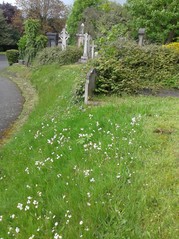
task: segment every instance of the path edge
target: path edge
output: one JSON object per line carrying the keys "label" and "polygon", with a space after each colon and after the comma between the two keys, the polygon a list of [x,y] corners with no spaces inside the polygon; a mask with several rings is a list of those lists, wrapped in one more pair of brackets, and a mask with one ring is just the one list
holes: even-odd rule
{"label": "path edge", "polygon": [[16,84],[19,89],[20,89],[22,96],[24,99],[23,107],[21,112],[17,118],[3,133],[3,137],[0,141],[0,148],[9,142],[16,133],[20,130],[27,120],[30,114],[33,110],[38,101],[38,95],[36,90],[30,81],[30,76],[29,78],[30,72],[30,68],[29,70],[26,66],[22,66],[17,64],[14,65],[20,67],[18,68],[23,68],[23,76],[25,71],[27,76],[23,77],[19,72],[14,71],[13,66],[10,66],[3,70],[1,73],[2,76],[7,78]]}

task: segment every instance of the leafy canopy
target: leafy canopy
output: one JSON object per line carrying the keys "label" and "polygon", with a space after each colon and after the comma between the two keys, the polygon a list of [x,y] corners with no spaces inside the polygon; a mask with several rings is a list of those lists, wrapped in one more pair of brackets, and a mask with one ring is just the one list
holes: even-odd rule
{"label": "leafy canopy", "polygon": [[12,27],[7,23],[3,14],[3,12],[0,8],[0,46],[9,45],[15,45],[15,43],[12,32]]}
{"label": "leafy canopy", "polygon": [[128,0],[127,5],[128,10],[132,16],[131,27],[134,36],[137,33],[139,28],[144,27],[146,28],[148,38],[149,38],[151,42],[166,43],[168,43],[175,39],[179,34],[179,5],[178,0]]}
{"label": "leafy canopy", "polygon": [[58,32],[64,27],[67,16],[68,10],[67,8],[61,0],[16,0],[16,3],[18,7],[22,10],[27,19],[29,18],[34,19],[38,19],[41,26],[42,30],[44,33],[50,31],[56,31]]}
{"label": "leafy canopy", "polygon": [[94,7],[98,7],[100,3],[105,2],[105,0],[82,0],[84,1],[79,0],[75,0],[71,13],[68,19],[67,20],[68,31],[70,34],[73,40],[74,40],[77,33],[78,29],[80,23],[83,18],[83,15],[84,11],[86,8],[94,6]]}

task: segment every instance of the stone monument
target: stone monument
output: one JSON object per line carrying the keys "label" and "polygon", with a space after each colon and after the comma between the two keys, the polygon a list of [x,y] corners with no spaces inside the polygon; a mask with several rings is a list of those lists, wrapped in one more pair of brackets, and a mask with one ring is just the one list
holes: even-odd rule
{"label": "stone monument", "polygon": [[57,46],[58,44],[58,34],[57,33],[47,32],[46,35],[48,39],[48,41],[47,46],[50,47]]}
{"label": "stone monument", "polygon": [[62,32],[59,34],[59,39],[60,37],[61,41],[62,50],[66,50],[67,43],[67,39],[68,40],[70,36],[66,30],[66,28],[63,28]]}
{"label": "stone monument", "polygon": [[139,40],[138,44],[139,46],[143,46],[145,33],[145,28],[140,28],[138,32]]}
{"label": "stone monument", "polygon": [[83,63],[87,62],[87,61],[89,57],[89,41],[90,35],[87,33],[85,33],[84,36],[84,47],[83,56],[81,58],[81,62]]}
{"label": "stone monument", "polygon": [[77,44],[78,46],[79,47],[84,45],[84,23],[82,23],[80,28],[80,32],[77,34],[76,34],[78,38]]}

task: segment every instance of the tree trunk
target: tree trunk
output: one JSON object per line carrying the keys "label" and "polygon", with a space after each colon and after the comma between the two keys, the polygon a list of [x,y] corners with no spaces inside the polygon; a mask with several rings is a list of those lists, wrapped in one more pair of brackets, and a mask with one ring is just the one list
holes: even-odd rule
{"label": "tree trunk", "polygon": [[170,31],[167,38],[165,42],[165,44],[169,44],[171,41],[172,43],[173,37],[174,39],[175,33],[173,29],[172,31]]}

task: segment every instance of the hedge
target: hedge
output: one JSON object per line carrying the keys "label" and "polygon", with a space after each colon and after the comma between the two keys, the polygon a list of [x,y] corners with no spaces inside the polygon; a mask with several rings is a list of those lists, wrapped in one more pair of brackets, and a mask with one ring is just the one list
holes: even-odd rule
{"label": "hedge", "polygon": [[7,50],[6,53],[7,58],[10,65],[11,65],[18,62],[19,53],[18,50],[12,49],[11,50]]}

